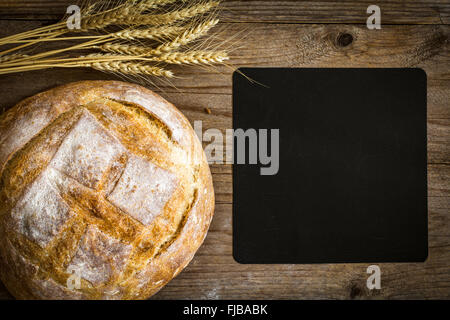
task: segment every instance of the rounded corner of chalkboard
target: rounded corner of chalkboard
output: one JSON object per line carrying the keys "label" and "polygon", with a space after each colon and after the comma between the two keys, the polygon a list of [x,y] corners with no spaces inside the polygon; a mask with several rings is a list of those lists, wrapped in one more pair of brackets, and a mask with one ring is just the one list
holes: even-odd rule
{"label": "rounded corner of chalkboard", "polygon": [[412,69],[414,70],[426,80],[427,79],[427,75],[426,71],[422,68],[418,67],[416,67]]}
{"label": "rounded corner of chalkboard", "polygon": [[243,258],[237,254],[236,250],[233,250],[232,254],[234,261],[240,264],[249,264],[249,261],[248,263],[245,259],[241,259]]}
{"label": "rounded corner of chalkboard", "polygon": [[427,262],[427,261],[429,258],[429,252],[428,247],[427,247],[424,252],[422,257],[420,258],[420,262],[424,262],[423,263]]}

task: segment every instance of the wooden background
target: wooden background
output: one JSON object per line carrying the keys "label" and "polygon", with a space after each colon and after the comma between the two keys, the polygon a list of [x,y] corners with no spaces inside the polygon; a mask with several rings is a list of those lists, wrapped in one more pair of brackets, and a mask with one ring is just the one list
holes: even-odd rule
{"label": "wooden background", "polygon": [[[426,263],[380,264],[382,272],[382,290],[369,291],[366,287],[366,264],[278,265],[240,265],[232,259],[232,184],[231,165],[212,165],[216,197],[216,211],[208,236],[192,262],[184,271],[157,294],[154,299],[366,299],[381,299],[450,298],[450,81],[450,0],[330,1],[260,1],[223,1],[221,30],[230,36],[237,35],[240,40],[233,61],[236,66],[331,67],[421,67],[428,74],[428,142],[429,256]],[[155,90],[179,107],[190,121],[203,120],[204,130],[212,127],[224,129],[232,127],[231,82],[231,70],[223,69],[220,74],[207,69],[177,69],[180,78],[174,81],[175,88],[169,85],[161,85]],[[0,108],[6,109],[26,97],[55,86],[77,80],[115,78],[95,71],[79,69],[75,70],[51,70],[0,76]],[[0,37],[47,24],[60,18],[72,0],[0,0]],[[380,5],[382,13],[382,30],[368,30],[365,25],[367,7],[371,4]],[[0,298],[12,298],[5,289],[0,284]],[[348,95],[352,95],[352,88],[348,88]],[[209,107],[211,114],[204,112]]]}

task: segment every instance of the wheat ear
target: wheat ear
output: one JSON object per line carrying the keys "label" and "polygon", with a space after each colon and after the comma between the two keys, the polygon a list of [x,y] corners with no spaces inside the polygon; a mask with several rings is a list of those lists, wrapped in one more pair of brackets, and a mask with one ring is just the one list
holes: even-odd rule
{"label": "wheat ear", "polygon": [[182,32],[185,30],[185,27],[175,26],[163,26],[165,27],[160,27],[144,29],[129,29],[117,32],[111,35],[114,37],[125,40],[146,39],[157,40],[167,38],[173,36]]}
{"label": "wheat ear", "polygon": [[81,31],[86,31],[92,29],[102,29],[109,25],[115,24],[119,23],[121,19],[126,16],[130,16],[133,11],[130,6],[121,5],[121,6],[112,9],[89,17],[82,20],[81,25]]}
{"label": "wheat ear", "polygon": [[217,63],[222,63],[230,58],[229,57],[226,52],[222,51],[214,52],[216,51],[192,51],[187,53],[183,52],[179,52],[167,53],[157,56],[153,56],[148,58],[148,60],[165,63],[172,64],[204,64],[209,65]]}
{"label": "wheat ear", "polygon": [[172,51],[202,36],[207,33],[210,29],[218,23],[218,19],[213,19],[200,24],[194,28],[187,30],[182,34],[178,36],[173,40],[169,42],[163,44],[153,49],[141,46],[130,45],[118,43],[112,43],[108,42],[100,46],[94,46],[91,48],[98,48],[104,52],[124,54],[137,55],[143,55],[147,56],[152,55],[160,55],[166,52]]}
{"label": "wheat ear", "polygon": [[[130,45],[123,44],[117,43],[107,43],[98,47],[99,48],[104,52],[120,54],[131,55],[144,55],[151,54],[152,49],[146,47]],[[94,48],[97,48],[95,45]]]}
{"label": "wheat ear", "polygon": [[213,8],[219,5],[219,1],[209,1],[211,2],[202,3],[178,10],[162,14],[147,14],[135,16],[129,15],[123,19],[119,20],[119,24],[138,25],[151,25],[153,26],[170,24],[175,22],[184,20],[189,19],[195,16],[205,13],[209,11]]}
{"label": "wheat ear", "polygon": [[130,62],[106,61],[104,62],[97,62],[81,65],[82,66],[90,67],[97,70],[102,71],[112,72],[125,74],[132,75],[140,75],[163,76],[169,78],[173,77],[173,73],[171,71],[163,69],[158,67],[145,65],[143,64]]}
{"label": "wheat ear", "polygon": [[216,25],[220,21],[217,19],[212,19],[198,25],[192,29],[186,31],[182,34],[178,36],[172,41],[163,44],[154,49],[154,54],[159,54],[177,49],[181,46],[185,45],[192,41],[196,40],[206,34],[210,29]]}
{"label": "wheat ear", "polygon": [[147,0],[137,5],[144,10],[153,9],[166,5],[170,4],[178,0]]}

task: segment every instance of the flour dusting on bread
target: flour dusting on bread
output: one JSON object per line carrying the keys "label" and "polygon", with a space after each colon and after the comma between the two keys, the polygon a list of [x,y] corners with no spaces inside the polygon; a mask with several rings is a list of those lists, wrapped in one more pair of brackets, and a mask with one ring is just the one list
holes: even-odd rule
{"label": "flour dusting on bread", "polygon": [[118,273],[122,270],[131,251],[132,246],[121,242],[103,233],[96,226],[89,226],[82,238],[79,246],[73,259],[67,269],[67,273],[73,272],[79,275],[84,279],[90,281],[93,285],[98,285],[108,280],[114,273]]}
{"label": "flour dusting on bread", "polygon": [[51,166],[68,175],[89,188],[96,189],[102,177],[115,160],[119,158],[125,151],[124,147],[101,126],[98,122],[88,111],[84,110],[83,115],[68,134],[51,162]]}
{"label": "flour dusting on bread", "polygon": [[38,179],[34,181],[13,209],[11,213],[11,217],[14,225],[18,232],[24,235],[29,239],[34,241],[42,247],[45,247],[60,231],[65,223],[73,214],[70,208],[63,200],[57,191],[52,185],[50,181],[53,170],[49,168],[42,173]]}
{"label": "flour dusting on bread", "polygon": [[164,207],[166,203],[170,198],[176,186],[176,179],[175,175],[137,156],[134,155],[129,158],[125,169],[115,188],[108,198],[111,202],[145,225],[149,225]]}

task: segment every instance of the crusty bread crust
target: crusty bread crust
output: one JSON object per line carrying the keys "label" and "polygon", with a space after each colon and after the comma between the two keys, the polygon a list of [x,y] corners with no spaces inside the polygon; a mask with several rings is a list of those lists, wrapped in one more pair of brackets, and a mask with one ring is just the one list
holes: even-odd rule
{"label": "crusty bread crust", "polygon": [[[188,121],[173,105],[146,88],[133,84],[115,81],[84,81],[61,86],[26,99],[0,116],[0,278],[14,296],[21,299],[145,299],[157,292],[189,263],[205,238],[214,210],[214,193],[211,175],[201,144]],[[80,285],[73,287],[73,273],[81,277]]]}

